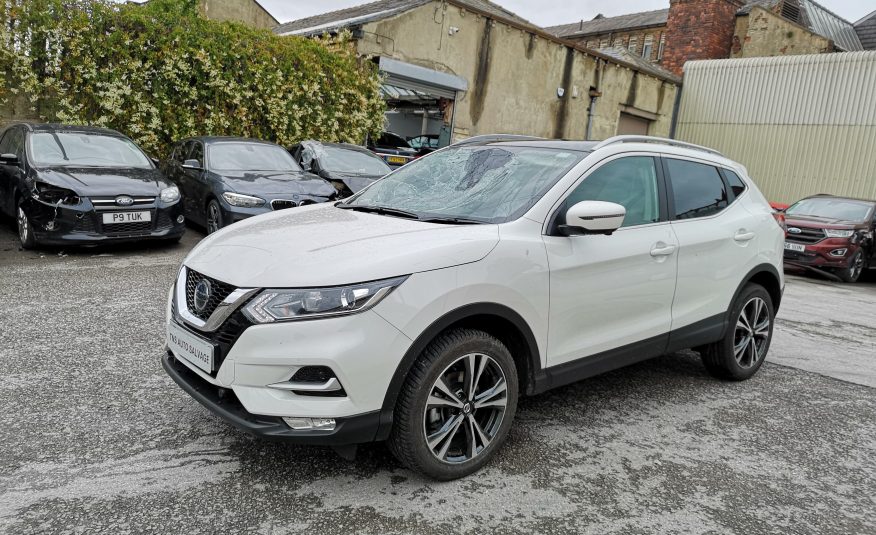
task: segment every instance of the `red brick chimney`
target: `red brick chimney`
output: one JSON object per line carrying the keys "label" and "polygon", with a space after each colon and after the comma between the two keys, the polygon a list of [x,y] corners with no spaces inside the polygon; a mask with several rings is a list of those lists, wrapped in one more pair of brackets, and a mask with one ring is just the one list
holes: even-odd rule
{"label": "red brick chimney", "polygon": [[666,45],[661,65],[678,75],[682,75],[684,63],[691,60],[729,58],[735,27],[736,12],[745,4],[740,0],[670,0],[670,8],[667,23]]}

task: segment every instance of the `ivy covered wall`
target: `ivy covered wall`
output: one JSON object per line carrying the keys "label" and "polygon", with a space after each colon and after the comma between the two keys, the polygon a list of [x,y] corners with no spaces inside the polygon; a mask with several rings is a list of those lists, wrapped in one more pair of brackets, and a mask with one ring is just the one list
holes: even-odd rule
{"label": "ivy covered wall", "polygon": [[345,36],[330,41],[276,36],[269,31],[254,29],[238,23],[206,20],[198,15],[197,0],[153,0],[144,5],[115,3],[108,0],[0,0],[0,109],[27,104],[27,113],[45,121],[110,127],[127,134],[153,155],[163,155],[171,142],[192,135],[233,135],[259,138],[287,144],[311,137],[331,141],[361,142],[367,134],[378,134],[383,128],[385,105],[379,92],[380,80],[374,64],[358,60],[352,44]]}

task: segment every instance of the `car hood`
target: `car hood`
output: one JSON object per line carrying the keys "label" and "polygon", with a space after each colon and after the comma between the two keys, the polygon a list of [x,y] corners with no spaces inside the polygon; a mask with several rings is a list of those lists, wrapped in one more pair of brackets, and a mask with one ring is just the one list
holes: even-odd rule
{"label": "car hood", "polygon": [[384,175],[375,175],[351,173],[344,173],[332,171],[325,171],[324,174],[325,178],[342,182],[349,188],[352,193],[357,193],[375,181],[381,178]]}
{"label": "car hood", "polygon": [[498,225],[445,225],[339,209],[332,204],[321,204],[265,214],[241,221],[207,237],[186,257],[185,265],[203,274],[238,287],[312,287],[340,285],[381,279],[444,268],[477,261],[485,257],[499,240]]}
{"label": "car hood", "polygon": [[253,171],[242,171],[240,172],[230,172],[214,173],[214,175],[230,188],[239,193],[258,195],[305,195],[325,197],[330,197],[335,194],[336,190],[330,183],[315,174],[291,171],[283,172]]}
{"label": "car hood", "polygon": [[162,189],[172,185],[158,169],[83,168],[59,167],[40,169],[37,174],[37,180],[72,190],[80,196],[113,196],[125,194],[130,195],[157,196]]}
{"label": "car hood", "polygon": [[796,216],[786,215],[786,225],[790,227],[821,228],[846,230],[852,229],[867,228],[867,222],[844,221],[831,218],[816,217],[810,216]]}

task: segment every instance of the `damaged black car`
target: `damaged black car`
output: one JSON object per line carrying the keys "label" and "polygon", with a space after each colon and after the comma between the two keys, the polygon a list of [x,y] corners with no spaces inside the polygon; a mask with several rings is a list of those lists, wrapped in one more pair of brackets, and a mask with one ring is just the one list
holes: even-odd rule
{"label": "damaged black car", "polygon": [[48,124],[18,123],[7,127],[0,135],[0,212],[14,218],[22,247],[27,249],[43,245],[92,245],[113,242],[148,240],[179,241],[185,230],[179,189],[163,176],[154,163],[131,139],[113,130],[89,127]]}
{"label": "damaged black car", "polygon": [[307,140],[288,148],[290,152],[304,169],[316,174],[332,183],[337,190],[339,198],[344,198],[358,192],[375,181],[390,173],[393,169],[388,165],[377,155],[363,147],[344,143],[331,143]]}
{"label": "damaged black car", "polygon": [[240,220],[267,212],[334,200],[338,196],[332,185],[319,176],[304,171],[283,147],[266,141],[245,138],[206,136],[182,140],[176,143],[165,165],[166,174],[181,188],[186,217],[211,233]]}

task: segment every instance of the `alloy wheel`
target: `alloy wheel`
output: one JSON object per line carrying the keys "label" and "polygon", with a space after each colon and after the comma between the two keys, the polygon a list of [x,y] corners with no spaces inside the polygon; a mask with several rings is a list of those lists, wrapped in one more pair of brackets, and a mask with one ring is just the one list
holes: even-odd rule
{"label": "alloy wheel", "polygon": [[424,420],[424,432],[427,445],[434,456],[442,462],[453,464],[466,462],[483,453],[499,432],[508,402],[506,377],[499,364],[491,357],[482,353],[470,353],[456,360],[440,374],[430,390],[425,409]]}
{"label": "alloy wheel", "polygon": [[764,300],[760,297],[753,297],[743,307],[736,323],[734,338],[734,357],[741,368],[750,368],[758,363],[765,354],[768,346],[770,335],[771,318],[769,310]]}
{"label": "alloy wheel", "polygon": [[217,231],[221,228],[220,223],[221,219],[221,215],[219,211],[219,207],[213,202],[208,205],[207,224],[207,230],[209,235]]}
{"label": "alloy wheel", "polygon": [[853,281],[858,279],[864,267],[864,257],[859,251],[853,260],[852,265],[850,271],[850,277]]}
{"label": "alloy wheel", "polygon": [[17,213],[17,221],[18,231],[21,243],[27,243],[29,236],[29,224],[28,219],[23,207],[19,206]]}

